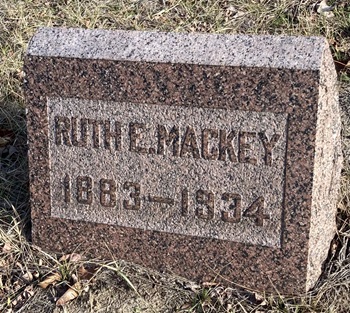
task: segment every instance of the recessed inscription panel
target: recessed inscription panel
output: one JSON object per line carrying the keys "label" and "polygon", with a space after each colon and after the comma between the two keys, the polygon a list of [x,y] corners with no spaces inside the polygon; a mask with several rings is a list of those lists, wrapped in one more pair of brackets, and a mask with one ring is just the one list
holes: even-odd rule
{"label": "recessed inscription panel", "polygon": [[164,106],[145,104],[121,103],[72,99],[48,99],[50,133],[51,183],[51,215],[55,217],[111,224],[121,226],[219,239],[267,246],[280,247],[280,241],[283,198],[287,115],[262,112],[250,112],[192,107]]}

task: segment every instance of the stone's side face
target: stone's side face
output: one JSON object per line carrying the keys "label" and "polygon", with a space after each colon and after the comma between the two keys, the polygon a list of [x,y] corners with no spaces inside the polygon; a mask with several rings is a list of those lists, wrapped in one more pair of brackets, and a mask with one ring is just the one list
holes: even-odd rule
{"label": "stone's side face", "polygon": [[33,240],[45,248],[59,252],[79,249],[94,255],[109,257],[111,251],[123,259],[161,270],[170,271],[193,279],[230,281],[256,289],[286,293],[299,293],[311,288],[318,278],[335,230],[334,220],[341,162],[339,116],[333,64],[326,42],[321,38],[187,34],[46,28],[39,30],[30,43],[25,61]]}
{"label": "stone's side face", "polygon": [[327,49],[324,53],[321,61],[323,70],[320,74],[319,101],[317,119],[315,151],[314,180],[312,195],[311,222],[310,227],[310,246],[315,247],[309,251],[307,287],[311,289],[313,281],[317,280],[321,273],[321,268],[319,265],[324,261],[323,242],[329,242],[333,239],[336,226],[336,210],[327,208],[335,208],[339,188],[340,174],[339,170],[342,165],[341,136],[341,121],[338,103],[337,82],[337,77],[334,71],[334,64],[329,50]]}

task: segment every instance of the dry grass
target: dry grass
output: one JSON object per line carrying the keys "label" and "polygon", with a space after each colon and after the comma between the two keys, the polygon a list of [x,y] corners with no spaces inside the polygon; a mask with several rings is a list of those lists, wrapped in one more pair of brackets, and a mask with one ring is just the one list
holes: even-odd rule
{"label": "dry grass", "polygon": [[[344,171],[338,218],[338,233],[322,278],[313,291],[298,298],[262,295],[249,291],[216,286],[196,285],[179,278],[150,271],[121,261],[109,264],[89,260],[74,262],[59,261],[58,256],[48,254],[30,244],[30,220],[28,212],[28,191],[27,180],[25,108],[21,87],[23,78],[22,63],[28,41],[39,26],[59,26],[93,28],[152,30],[190,32],[295,34],[293,35],[323,35],[328,38],[339,72],[339,79],[350,82],[350,69],[344,65],[350,60],[350,4],[346,1],[328,1],[329,5],[334,4],[333,17],[318,14],[314,5],[316,1],[258,0],[207,1],[173,0],[90,1],[74,0],[1,0],[0,5],[0,128],[10,129],[14,140],[0,149],[0,312],[191,312],[348,312],[350,305],[350,167],[348,163]],[[55,301],[75,281],[81,265],[88,266],[94,264],[96,272],[89,280],[83,282],[85,289],[76,300],[62,309],[56,307]],[[43,291],[36,285],[52,272],[60,274],[62,278],[54,285]],[[345,109],[343,130],[345,155],[350,155],[347,143],[350,137],[350,115]],[[342,99],[343,107],[350,101],[350,84],[343,84]]]}

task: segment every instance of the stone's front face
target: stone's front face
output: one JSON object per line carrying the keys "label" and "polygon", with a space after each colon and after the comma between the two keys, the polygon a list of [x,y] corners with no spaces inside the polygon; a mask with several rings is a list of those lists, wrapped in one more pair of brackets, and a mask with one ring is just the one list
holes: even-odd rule
{"label": "stone's front face", "polygon": [[56,217],[173,233],[276,247],[281,245],[281,225],[283,204],[287,115],[264,112],[251,112],[191,107],[162,107],[158,105],[79,100],[75,99],[48,99],[51,167],[51,215]]}
{"label": "stone's front face", "polygon": [[[66,253],[77,248],[93,255],[109,257],[111,252],[123,259],[161,270],[170,271],[193,279],[230,281],[253,288],[284,293],[299,293],[312,287],[319,275],[335,230],[335,212],[341,162],[339,116],[335,87],[336,78],[328,47],[323,39],[314,37],[258,37],[244,36],[93,31],[48,28],[40,30],[31,41],[25,61],[33,235],[33,241],[47,249]],[[261,47],[260,53],[251,47]]]}

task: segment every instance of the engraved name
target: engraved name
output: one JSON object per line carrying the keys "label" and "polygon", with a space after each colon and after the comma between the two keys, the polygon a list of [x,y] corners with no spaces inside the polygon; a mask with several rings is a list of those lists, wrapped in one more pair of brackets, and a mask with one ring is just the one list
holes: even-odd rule
{"label": "engraved name", "polygon": [[[125,128],[122,122],[113,120],[99,120],[84,118],[62,116],[56,115],[54,119],[54,139],[56,145],[60,145],[99,149],[106,149],[112,151],[122,151],[123,149],[140,154],[159,155],[166,155],[175,157],[225,161],[236,163],[247,163],[255,165],[273,166],[273,151],[281,136],[278,132],[268,137],[264,131],[256,132],[232,129],[205,128],[198,131],[192,124],[181,128],[177,125],[154,125],[150,134],[146,124],[136,121],[128,123]],[[153,136],[155,144],[147,147],[147,141],[143,139],[148,136]],[[254,152],[259,149],[264,152],[259,156]]]}

